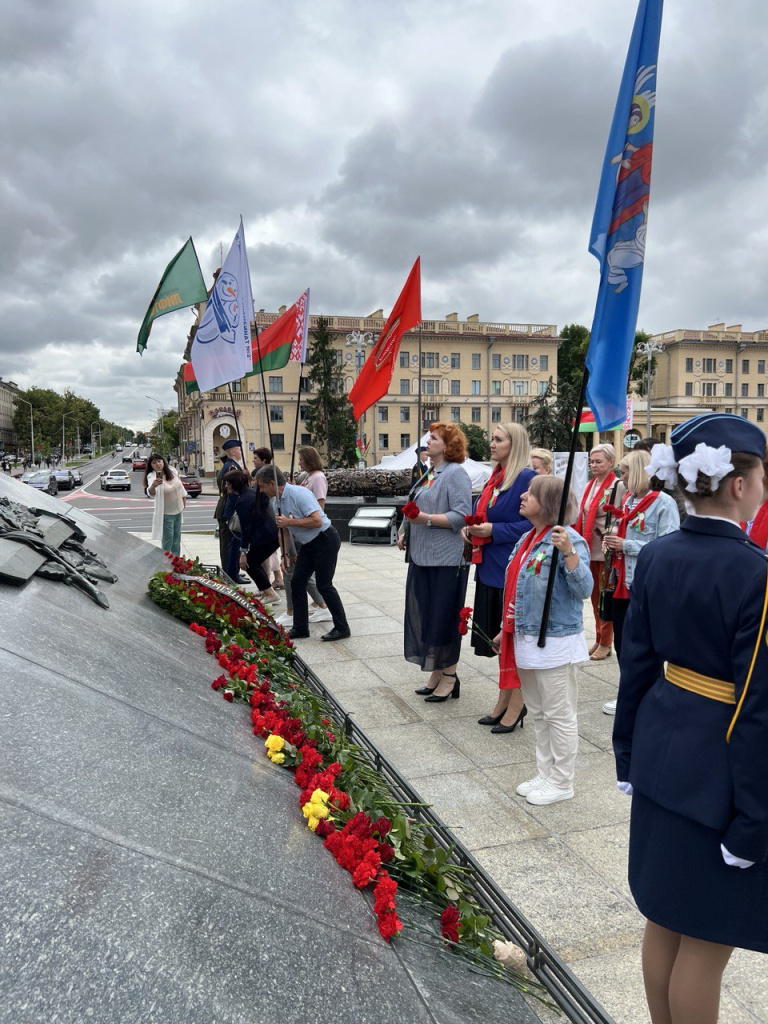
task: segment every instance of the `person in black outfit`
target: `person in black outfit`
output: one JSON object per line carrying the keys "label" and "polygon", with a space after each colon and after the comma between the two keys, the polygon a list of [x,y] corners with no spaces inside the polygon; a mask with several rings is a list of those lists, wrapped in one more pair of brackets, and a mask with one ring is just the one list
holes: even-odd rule
{"label": "person in black outfit", "polygon": [[417,447],[417,460],[412,470],[411,474],[410,489],[412,490],[416,484],[427,471],[428,467],[424,447]]}
{"label": "person in black outfit", "polygon": [[242,470],[233,470],[227,474],[227,483],[233,495],[237,496],[234,510],[239,520],[240,528],[240,568],[246,570],[265,597],[274,599],[276,595],[271,589],[269,579],[261,565],[278,547],[278,532],[275,520],[270,511],[268,498],[259,491],[249,486],[250,482],[249,474]]}
{"label": "person in black outfit", "polygon": [[223,515],[228,496],[224,487],[224,478],[231,470],[241,470],[242,452],[239,440],[232,438],[222,444],[223,458],[222,466],[216,475],[219,493],[219,498],[214,513],[214,517],[218,523],[219,535],[220,561],[222,569],[226,571],[229,545],[232,538],[232,534]]}

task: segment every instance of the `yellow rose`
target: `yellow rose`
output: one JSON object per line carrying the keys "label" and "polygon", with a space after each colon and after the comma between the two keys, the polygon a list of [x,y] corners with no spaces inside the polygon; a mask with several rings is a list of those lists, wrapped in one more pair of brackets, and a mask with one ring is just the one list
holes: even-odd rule
{"label": "yellow rose", "polygon": [[303,815],[307,818],[314,816],[314,810],[313,806],[310,801],[303,805],[302,810]]}
{"label": "yellow rose", "polygon": [[308,819],[308,826],[311,831],[315,832],[318,825],[320,819],[314,816],[310,816]]}
{"label": "yellow rose", "polygon": [[324,819],[328,817],[329,813],[328,807],[322,804],[316,803],[311,803],[312,808],[312,812],[314,816],[320,819]]}
{"label": "yellow rose", "polygon": [[322,790],[318,788],[312,793],[311,800],[312,802],[327,803],[329,799],[329,794]]}
{"label": "yellow rose", "polygon": [[268,756],[273,763],[278,764],[283,764],[285,760],[285,755],[282,753],[270,753]]}
{"label": "yellow rose", "polygon": [[265,746],[268,751],[276,753],[284,748],[285,741],[283,737],[272,734],[265,740]]}

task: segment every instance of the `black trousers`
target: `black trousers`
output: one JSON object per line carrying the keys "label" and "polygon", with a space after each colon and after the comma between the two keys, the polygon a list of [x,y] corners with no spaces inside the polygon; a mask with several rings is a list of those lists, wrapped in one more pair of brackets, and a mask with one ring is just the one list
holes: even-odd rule
{"label": "black trousers", "polygon": [[293,628],[300,632],[308,632],[308,612],[307,583],[314,571],[317,588],[332,615],[334,627],[345,632],[348,628],[346,617],[342,602],[332,582],[336,567],[338,554],[340,547],[340,538],[334,527],[330,526],[309,543],[302,543],[297,556],[296,566],[291,583],[294,616]]}
{"label": "black trousers", "polygon": [[247,572],[261,591],[266,590],[270,588],[270,584],[269,577],[262,567],[262,563],[272,555],[279,545],[276,539],[263,545],[251,545],[247,557]]}
{"label": "black trousers", "polygon": [[629,605],[629,599],[614,598],[612,604],[612,618],[614,633],[614,645],[616,650],[617,658],[621,663],[621,646],[622,642],[624,625]]}

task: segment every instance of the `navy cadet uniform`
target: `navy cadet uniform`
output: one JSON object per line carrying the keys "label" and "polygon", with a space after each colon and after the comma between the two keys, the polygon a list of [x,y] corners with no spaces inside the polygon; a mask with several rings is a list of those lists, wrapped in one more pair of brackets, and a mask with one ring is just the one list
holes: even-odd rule
{"label": "navy cadet uniform", "polygon": [[[238,470],[242,468],[235,460],[227,456],[216,476],[219,493],[219,498],[214,513],[214,517],[217,521],[219,533],[220,563],[222,570],[226,570],[229,546],[233,535],[224,517],[224,510],[228,495],[224,490],[224,477],[229,471],[234,469]],[[229,439],[222,444],[222,449],[225,453],[233,448],[241,448],[241,442],[236,439]]]}
{"label": "navy cadet uniform", "polygon": [[[622,667],[613,740],[619,782],[629,781],[633,788],[629,860],[629,886],[643,915],[671,931],[714,942],[768,953],[768,556],[731,521],[690,515],[678,531],[648,544],[639,555],[624,633]],[[671,434],[676,460],[692,452],[698,442],[762,455],[766,440],[760,429],[738,417],[704,415],[677,428]],[[720,844],[733,856],[755,863],[745,869],[725,864]]]}

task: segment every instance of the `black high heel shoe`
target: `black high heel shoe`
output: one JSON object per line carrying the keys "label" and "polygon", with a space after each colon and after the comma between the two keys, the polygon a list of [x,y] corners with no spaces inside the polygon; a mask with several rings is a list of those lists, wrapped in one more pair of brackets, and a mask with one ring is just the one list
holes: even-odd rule
{"label": "black high heel shoe", "polygon": [[442,673],[443,676],[455,679],[452,690],[447,695],[439,696],[434,694],[425,697],[425,702],[445,702],[449,697],[452,699],[458,699],[460,696],[460,679],[456,673],[449,674],[447,673]]}
{"label": "black high heel shoe", "polygon": [[423,696],[429,695],[433,694],[436,687],[437,683],[435,687],[423,686],[414,690],[415,694]]}
{"label": "black high heel shoe", "polygon": [[506,709],[503,710],[498,716],[486,715],[478,719],[478,724],[485,726],[495,726],[500,723],[505,713]]}
{"label": "black high heel shoe", "polygon": [[524,705],[515,721],[512,725],[506,726],[499,724],[495,726],[490,731],[495,734],[505,734],[513,732],[519,723],[521,730],[524,726],[524,719],[527,714],[527,707]]}

